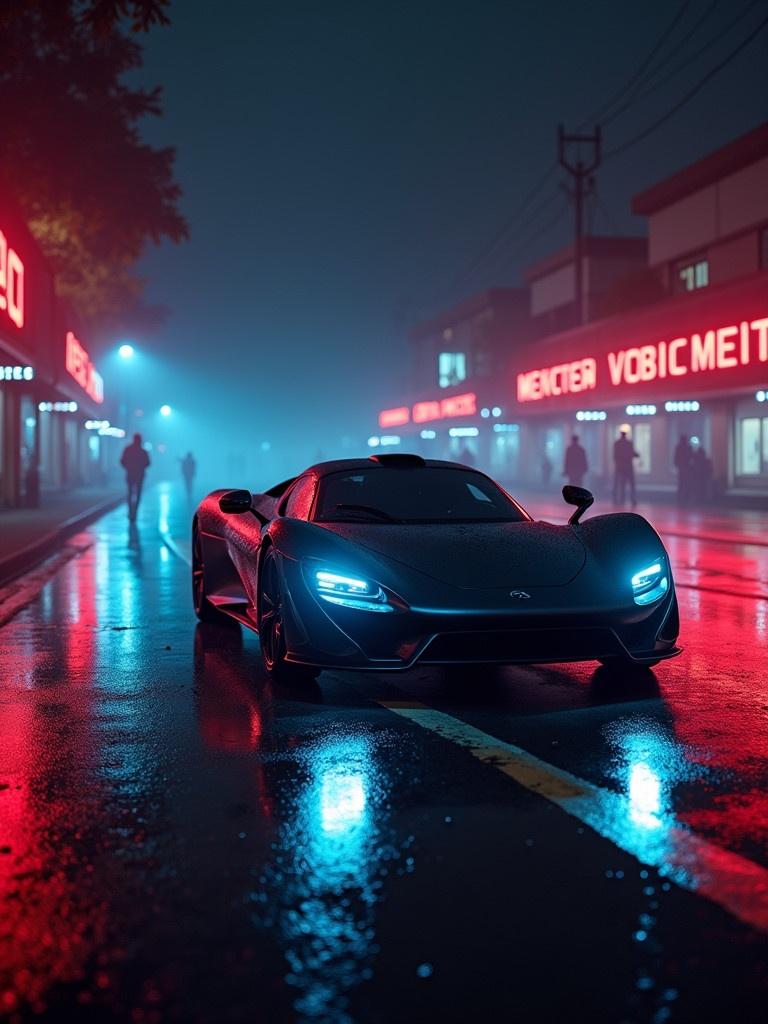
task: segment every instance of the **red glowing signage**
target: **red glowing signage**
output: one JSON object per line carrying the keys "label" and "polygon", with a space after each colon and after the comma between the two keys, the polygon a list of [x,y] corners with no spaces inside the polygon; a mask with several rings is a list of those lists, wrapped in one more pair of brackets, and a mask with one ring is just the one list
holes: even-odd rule
{"label": "red glowing signage", "polygon": [[16,327],[20,329],[24,326],[24,265],[18,254],[9,244],[4,233],[0,230],[0,311],[5,313]]}
{"label": "red glowing signage", "polygon": [[410,411],[407,406],[382,411],[378,416],[379,427],[393,427],[407,424],[411,419],[415,423],[423,423],[441,419],[453,418],[465,416],[474,416],[477,411],[477,399],[475,393],[468,393],[460,395],[451,396],[438,400],[421,401],[414,404]]}
{"label": "red glowing signage", "polygon": [[378,418],[379,426],[383,428],[391,428],[409,423],[410,415],[408,407],[399,407],[391,409],[384,410],[380,413]]}
{"label": "red glowing signage", "polygon": [[103,403],[103,380],[91,361],[90,356],[73,333],[69,331],[66,336],[66,370],[95,402]]}
{"label": "red glowing signage", "polygon": [[539,369],[522,372],[517,374],[517,398],[521,403],[596,389],[603,382],[613,387],[713,371],[722,373],[737,367],[768,362],[768,317],[711,328],[689,336],[611,351],[599,358],[588,357]]}

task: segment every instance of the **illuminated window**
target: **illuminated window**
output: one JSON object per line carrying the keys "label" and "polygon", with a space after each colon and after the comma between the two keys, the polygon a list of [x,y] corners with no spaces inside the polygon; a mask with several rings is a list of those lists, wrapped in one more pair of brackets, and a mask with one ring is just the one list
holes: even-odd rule
{"label": "illuminated window", "polygon": [[635,463],[635,469],[638,474],[648,474],[651,470],[651,424],[647,423],[636,423],[634,427],[632,439],[633,444],[640,457]]}
{"label": "illuminated window", "polygon": [[738,472],[743,475],[758,475],[762,472],[768,472],[768,417],[750,417],[739,420],[738,445]]}
{"label": "illuminated window", "polygon": [[438,378],[440,387],[451,387],[465,380],[467,375],[466,370],[466,357],[465,353],[457,352],[440,352],[438,359]]}
{"label": "illuminated window", "polygon": [[677,264],[675,279],[676,291],[681,292],[691,291],[705,287],[709,284],[708,269],[708,260],[700,259]]}

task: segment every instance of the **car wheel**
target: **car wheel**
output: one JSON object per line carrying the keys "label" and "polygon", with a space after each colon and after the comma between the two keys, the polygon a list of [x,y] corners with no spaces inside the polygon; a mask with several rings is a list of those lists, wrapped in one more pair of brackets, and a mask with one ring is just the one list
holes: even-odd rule
{"label": "car wheel", "polygon": [[198,619],[203,622],[230,625],[233,620],[215,608],[208,599],[205,588],[204,553],[202,539],[196,522],[193,527],[192,548],[192,593],[194,610]]}
{"label": "car wheel", "polygon": [[280,579],[278,559],[272,548],[265,555],[261,573],[259,592],[259,635],[263,663],[268,674],[277,681],[295,683],[307,682],[316,678],[320,670],[310,666],[296,665],[286,661],[286,653],[284,629],[284,599]]}
{"label": "car wheel", "polygon": [[617,656],[602,659],[598,659],[600,664],[606,668],[613,671],[636,672],[652,668],[659,664],[662,659],[649,660],[651,661],[638,662],[626,657]]}

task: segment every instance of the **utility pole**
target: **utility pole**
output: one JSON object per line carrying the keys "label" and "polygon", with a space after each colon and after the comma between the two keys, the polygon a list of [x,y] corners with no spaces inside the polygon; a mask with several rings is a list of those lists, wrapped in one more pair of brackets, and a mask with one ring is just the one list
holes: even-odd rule
{"label": "utility pole", "polygon": [[[566,134],[561,124],[558,128],[558,157],[560,165],[569,173],[573,180],[573,187],[567,190],[574,204],[575,217],[574,230],[574,281],[577,324],[582,324],[584,319],[583,272],[584,242],[584,203],[594,184],[593,175],[601,163],[601,129],[597,125],[593,134]],[[575,158],[569,159],[569,153],[575,150]],[[585,148],[588,154],[588,159],[584,159]]]}

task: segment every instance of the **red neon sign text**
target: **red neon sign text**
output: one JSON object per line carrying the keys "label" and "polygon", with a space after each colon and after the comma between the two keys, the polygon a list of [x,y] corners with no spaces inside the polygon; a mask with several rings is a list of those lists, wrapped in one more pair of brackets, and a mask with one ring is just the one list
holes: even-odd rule
{"label": "red neon sign text", "polygon": [[[768,317],[751,321],[744,321],[665,341],[607,352],[607,374],[611,387],[703,372],[722,371],[759,362],[768,363]],[[590,357],[572,362],[517,374],[517,397],[520,402],[533,401],[596,388],[598,384],[598,361]]]}
{"label": "red neon sign text", "polygon": [[4,233],[0,230],[0,311],[4,311],[19,330],[24,324],[24,266],[21,259],[14,249],[9,246]]}
{"label": "red neon sign text", "polygon": [[391,409],[384,410],[380,413],[378,418],[379,426],[383,428],[389,428],[409,423],[410,415],[408,407],[399,407]]}
{"label": "red neon sign text", "polygon": [[88,353],[77,339],[73,332],[69,331],[66,336],[66,359],[65,363],[67,371],[93,400],[98,403],[103,402],[103,380],[91,361]]}

